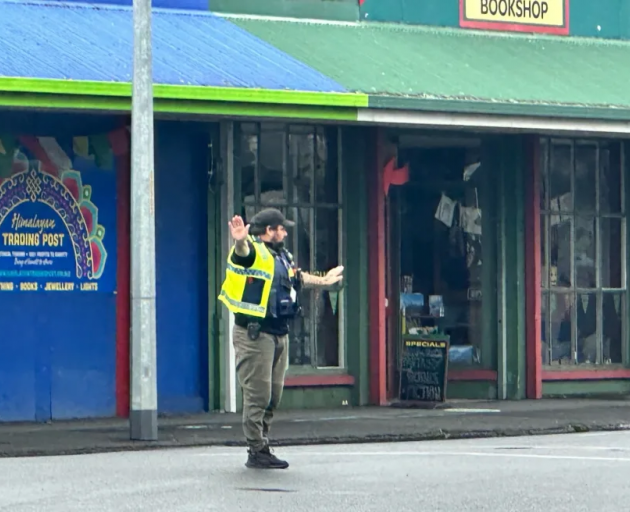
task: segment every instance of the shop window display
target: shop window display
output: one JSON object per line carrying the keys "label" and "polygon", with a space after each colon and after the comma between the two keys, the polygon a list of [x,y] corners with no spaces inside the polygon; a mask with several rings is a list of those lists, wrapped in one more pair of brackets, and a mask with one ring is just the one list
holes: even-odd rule
{"label": "shop window display", "polygon": [[622,145],[616,142],[582,141],[544,139],[541,144],[540,183],[541,232],[542,348],[543,364],[550,366],[569,365],[593,366],[623,364],[626,328],[625,225],[624,185],[622,170]]}
{"label": "shop window display", "polygon": [[[272,206],[283,211],[288,218],[296,222],[296,226],[290,230],[287,244],[299,267],[313,274],[324,274],[330,269],[342,264],[342,210],[340,174],[338,164],[339,131],[336,127],[303,126],[264,123],[238,125],[235,166],[241,173],[234,177],[238,184],[243,215],[246,221],[263,208]],[[302,292],[303,314],[294,321],[290,335],[290,364],[296,366],[327,367],[343,367],[342,325],[343,313],[341,296],[343,292],[331,290],[312,289]]]}
{"label": "shop window display", "polygon": [[449,363],[452,367],[491,365],[492,354],[483,352],[491,348],[492,332],[484,339],[484,307],[493,307],[493,300],[483,296],[484,235],[482,225],[485,178],[478,147],[418,148],[401,150],[400,159],[410,163],[410,181],[401,192],[401,242],[400,247],[401,269],[401,304],[404,332],[410,334],[435,333],[448,335],[450,340]]}

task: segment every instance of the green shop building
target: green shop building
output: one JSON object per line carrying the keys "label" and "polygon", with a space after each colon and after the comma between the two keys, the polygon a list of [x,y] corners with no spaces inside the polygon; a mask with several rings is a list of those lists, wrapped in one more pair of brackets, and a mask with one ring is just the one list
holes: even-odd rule
{"label": "green shop building", "polygon": [[[304,314],[293,325],[284,409],[388,404],[399,398],[402,335],[436,327],[450,336],[448,398],[519,399],[630,392],[630,359],[626,201],[630,128],[630,0],[522,0],[430,0],[420,3],[409,0],[214,0],[154,1],[155,192],[159,411],[174,414],[240,409],[230,334],[233,321],[217,300],[229,246],[227,221],[235,212],[249,218],[260,208],[273,205],[297,222],[289,242],[301,268],[320,273],[340,264],[346,267],[343,291],[309,291],[304,297]],[[131,0],[96,3],[0,0],[0,307],[4,316],[0,347],[0,421],[28,421],[129,414],[130,138],[132,31]]]}

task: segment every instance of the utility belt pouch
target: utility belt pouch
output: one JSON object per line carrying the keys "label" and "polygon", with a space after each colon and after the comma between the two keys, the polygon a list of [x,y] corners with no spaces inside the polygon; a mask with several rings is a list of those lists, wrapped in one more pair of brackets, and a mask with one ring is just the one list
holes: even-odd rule
{"label": "utility belt pouch", "polygon": [[291,318],[295,316],[297,311],[297,305],[290,299],[286,299],[280,301],[278,305],[278,316],[285,318]]}
{"label": "utility belt pouch", "polygon": [[261,328],[260,324],[251,322],[253,323],[248,323],[247,330],[247,334],[249,339],[253,341],[254,341],[258,340],[260,336]]}

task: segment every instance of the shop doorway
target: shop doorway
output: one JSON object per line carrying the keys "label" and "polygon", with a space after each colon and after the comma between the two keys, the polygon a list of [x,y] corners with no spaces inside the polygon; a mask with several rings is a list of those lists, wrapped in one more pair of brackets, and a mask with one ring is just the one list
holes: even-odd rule
{"label": "shop doorway", "polygon": [[484,281],[488,280],[483,271],[482,205],[486,186],[481,159],[481,140],[473,137],[434,137],[410,134],[398,136],[398,164],[409,164],[409,180],[407,184],[390,188],[386,203],[387,295],[388,299],[387,332],[387,364],[388,398],[395,400],[399,395],[399,365],[402,334],[444,333],[450,337],[449,364],[450,368],[475,368],[481,365],[488,339],[483,336],[484,317],[483,304]]}

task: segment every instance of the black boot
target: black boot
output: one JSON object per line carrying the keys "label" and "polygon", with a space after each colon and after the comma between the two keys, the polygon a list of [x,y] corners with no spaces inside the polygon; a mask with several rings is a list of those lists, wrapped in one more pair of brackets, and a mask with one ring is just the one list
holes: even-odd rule
{"label": "black boot", "polygon": [[268,446],[259,451],[248,450],[248,459],[245,465],[249,468],[258,469],[285,469],[289,467],[288,462],[281,460],[272,454]]}

